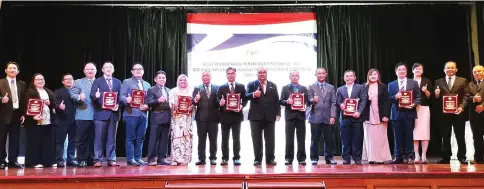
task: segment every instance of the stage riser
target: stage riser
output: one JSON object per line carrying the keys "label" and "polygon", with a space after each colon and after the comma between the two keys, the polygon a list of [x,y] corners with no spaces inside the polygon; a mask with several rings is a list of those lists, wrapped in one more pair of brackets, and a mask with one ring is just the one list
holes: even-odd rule
{"label": "stage riser", "polygon": [[[247,182],[249,189],[260,189],[269,188],[273,189],[282,188],[316,188],[317,184],[324,180],[327,188],[332,189],[428,189],[480,189],[484,188],[484,178],[465,178],[459,177],[419,179],[413,178],[386,178],[382,179],[368,178],[311,178],[307,179],[303,178],[278,178],[256,179],[209,179],[211,178],[193,180],[187,179],[178,179],[166,180],[161,178],[157,179],[148,180],[137,178],[127,178],[110,180],[78,179],[70,179],[58,181],[51,181],[35,179],[31,180],[19,179],[0,183],[0,188],[4,189],[13,188],[33,188],[37,189],[58,188],[139,188],[211,188],[224,189],[241,188],[243,181]],[[169,184],[165,187],[167,180]]]}

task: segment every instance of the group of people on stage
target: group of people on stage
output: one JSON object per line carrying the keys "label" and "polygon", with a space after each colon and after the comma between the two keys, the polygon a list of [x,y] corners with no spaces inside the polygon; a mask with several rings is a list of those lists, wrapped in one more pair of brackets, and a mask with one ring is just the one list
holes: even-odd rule
{"label": "group of people on stage", "polygon": [[[191,162],[193,132],[192,119],[196,120],[198,140],[198,165],[217,164],[217,139],[220,122],[222,156],[220,165],[229,165],[229,135],[232,131],[233,165],[240,165],[240,129],[243,118],[243,108],[251,101],[248,113],[254,154],[254,165],[261,165],[265,151],[265,164],[276,165],[274,153],[275,147],[275,122],[280,120],[281,106],[285,106],[285,165],[292,165],[295,158],[300,165],[306,165],[305,137],[306,133],[306,118],[310,124],[311,137],[310,156],[311,164],[318,164],[320,137],[324,136],[324,156],[326,164],[338,164],[333,158],[334,139],[331,127],[336,123],[338,113],[341,131],[343,164],[361,164],[362,160],[368,160],[370,164],[389,162],[396,164],[407,163],[428,163],[426,153],[430,136],[430,103],[444,108],[442,97],[454,94],[458,99],[457,106],[454,112],[441,112],[440,132],[443,139],[442,159],[437,163],[449,163],[451,155],[450,137],[453,126],[459,149],[457,157],[461,163],[467,163],[464,136],[465,118],[461,112],[470,110],[470,121],[474,136],[475,156],[472,162],[483,163],[483,142],[484,128],[480,127],[484,121],[484,86],[484,67],[476,66],[473,70],[474,81],[469,82],[464,78],[456,77],[457,63],[450,61],[445,63],[444,72],[446,76],[432,83],[429,79],[422,77],[424,66],[416,62],[412,67],[414,78],[407,78],[407,64],[399,63],[395,66],[396,80],[386,85],[380,81],[380,72],[376,69],[369,70],[365,84],[355,84],[356,72],[349,70],[344,72],[345,85],[338,88],[326,82],[327,70],[322,67],[316,69],[316,81],[307,87],[299,84],[299,72],[293,69],[289,74],[290,83],[282,87],[280,96],[276,84],[267,80],[267,69],[262,67],[257,70],[257,79],[246,85],[236,82],[236,69],[231,67],[226,69],[227,82],[219,86],[212,83],[210,71],[203,71],[200,85],[190,86],[186,75],[179,75],[174,89],[166,88],[166,73],[162,71],[155,72],[154,86],[143,80],[144,69],[141,63],[132,64],[132,77],[122,81],[113,77],[114,65],[106,61],[102,66],[103,77],[94,78],[97,72],[95,63],[85,63],[84,78],[75,80],[71,74],[64,74],[62,78],[63,87],[53,92],[45,87],[46,81],[41,73],[34,74],[29,86],[16,78],[20,66],[14,62],[7,62],[5,71],[8,77],[0,80],[0,168],[10,167],[23,168],[18,162],[20,124],[25,125],[27,136],[25,166],[37,168],[55,166],[118,166],[116,159],[116,136],[118,121],[122,118],[126,124],[126,157],[127,165],[137,166],[147,164],[151,166],[177,164],[182,166]],[[392,121],[395,143],[394,160],[391,156],[387,136],[387,124]],[[43,100],[40,114],[28,115],[31,99]],[[147,162],[142,161],[142,148],[148,124],[150,128]],[[113,106],[106,107],[105,94],[117,93]],[[67,159],[63,158],[64,144],[68,134]],[[144,91],[143,99],[133,95],[133,91]],[[209,140],[209,157],[205,154],[207,136]],[[5,149],[7,134],[9,138],[8,159]],[[294,134],[297,141],[297,153],[294,152]],[[351,109],[347,100],[356,100]],[[237,94],[240,100],[228,99]],[[293,108],[302,103],[304,108]],[[294,94],[305,97],[296,99]],[[419,154],[419,143],[423,154]],[[407,104],[401,102],[406,99]]]}

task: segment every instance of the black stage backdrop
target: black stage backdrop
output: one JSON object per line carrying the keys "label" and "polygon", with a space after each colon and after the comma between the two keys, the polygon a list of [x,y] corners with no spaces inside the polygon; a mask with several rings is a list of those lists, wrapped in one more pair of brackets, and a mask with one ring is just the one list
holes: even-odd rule
{"label": "black stage backdrop", "polygon": [[[318,66],[326,66],[329,72],[328,81],[338,86],[343,84],[342,75],[344,70],[351,69],[356,71],[359,82],[363,82],[369,69],[375,67],[381,71],[382,81],[386,83],[395,79],[393,67],[400,60],[408,63],[421,62],[426,66],[425,75],[433,80],[443,76],[443,63],[448,60],[455,60],[459,65],[458,75],[469,78],[470,68],[473,64],[469,48],[468,32],[469,5],[403,5],[381,6],[340,6],[306,7],[188,7],[181,8],[169,7],[115,7],[38,5],[26,6],[14,6],[9,2],[5,2],[0,12],[0,60],[2,64],[11,60],[19,62],[21,70],[20,79],[29,82],[34,72],[44,73],[49,88],[54,89],[61,87],[61,74],[69,71],[77,78],[83,77],[82,69],[85,62],[91,61],[101,64],[105,61],[113,61],[115,68],[115,77],[123,79],[131,76],[130,70],[133,62],[141,62],[145,68],[145,80],[153,83],[154,72],[161,69],[167,72],[167,87],[174,87],[178,75],[186,72],[186,13],[191,12],[296,12],[315,11],[318,24]],[[117,140],[117,156],[125,156],[125,132],[124,123],[120,121]],[[440,149],[438,130],[433,123],[430,152],[437,153]],[[334,127],[337,145],[335,151],[338,155],[341,150],[338,127]],[[393,147],[391,130],[389,128],[390,143]],[[98,66],[99,77],[101,65]]]}

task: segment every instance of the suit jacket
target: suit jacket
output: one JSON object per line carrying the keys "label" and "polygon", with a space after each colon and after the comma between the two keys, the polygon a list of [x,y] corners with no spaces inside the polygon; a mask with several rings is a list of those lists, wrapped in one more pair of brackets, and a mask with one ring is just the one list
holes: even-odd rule
{"label": "suit jacket", "polygon": [[[91,99],[93,99],[94,114],[93,117],[94,120],[104,120],[102,121],[108,120],[111,118],[114,120],[119,120],[119,108],[118,107],[118,111],[107,110],[102,108],[103,100],[103,93],[106,92],[116,92],[118,95],[117,102],[115,103],[120,104],[119,96],[121,87],[121,82],[119,79],[112,77],[112,90],[110,91],[108,86],[107,81],[104,76],[96,79],[93,82],[90,94]],[[99,98],[96,98],[95,94],[99,88],[100,95],[101,94]]]}
{"label": "suit jacket", "polygon": [[[48,106],[50,111],[50,118],[51,124],[52,126],[55,122],[55,118],[56,116],[53,110],[55,109],[54,96],[53,92],[50,90],[44,87],[44,89],[47,93],[49,97],[50,105]],[[26,93],[25,97],[25,101],[28,102],[28,99],[40,99],[40,95],[37,89],[33,88],[30,88]],[[38,121],[33,119],[34,116],[27,116],[26,114],[24,125],[28,126],[32,126],[37,125],[37,123]]]}
{"label": "suit jacket", "polygon": [[[337,109],[336,108],[336,88],[332,85],[328,83],[325,83],[325,87],[321,90],[319,86],[317,81],[308,87],[308,97],[312,107],[309,116],[309,123],[314,124],[321,124],[319,123],[330,124],[330,118],[336,118]],[[316,94],[318,97],[318,101],[316,104],[314,101],[314,97]]]}
{"label": "suit jacket", "polygon": [[[71,98],[71,96],[68,89],[64,87],[63,88],[57,89],[54,93],[54,102],[56,114],[56,124],[60,125],[75,124],[75,119],[76,109],[74,101]],[[63,102],[65,106],[65,109],[60,111],[59,106],[63,100]]]}
{"label": "suit jacket", "polygon": [[[152,125],[156,125],[170,123],[171,119],[171,111],[169,103],[170,89],[165,86],[163,89],[159,86],[157,85],[152,86],[154,87],[149,88],[147,92],[146,101],[147,105],[151,107],[150,124]],[[164,90],[165,90],[166,94],[166,101],[164,102],[158,102],[158,99],[163,95],[162,90]]]}
{"label": "suit jacket", "polygon": [[[432,97],[434,96],[434,91],[433,84],[430,79],[422,77],[421,80],[421,82],[419,86],[421,96],[420,103],[421,106],[430,106]],[[428,98],[422,90],[422,86],[423,88],[426,84],[427,86],[427,90],[429,91],[430,95]]]}
{"label": "suit jacket", "polygon": [[[340,112],[340,122],[344,120],[350,120],[356,122],[362,122],[364,121],[362,115],[361,115],[365,109],[368,98],[368,92],[365,87],[364,85],[354,84],[353,85],[351,93],[352,94],[348,94],[348,90],[346,85],[342,86],[337,89],[336,96],[336,104],[337,108]],[[357,110],[360,114],[360,118],[354,118],[349,116],[345,116],[343,115],[343,111],[339,108],[340,104],[344,104],[345,99],[349,99],[347,98],[355,99],[359,99],[358,104]]]}
{"label": "suit jacket", "polygon": [[[76,112],[75,119],[78,120],[93,120],[94,109],[93,108],[93,103],[90,96],[92,86],[91,85],[87,78],[84,78],[80,79],[76,79],[71,90],[71,97],[76,104]],[[85,102],[80,100],[80,95],[82,91],[86,94]]]}
{"label": "suit jacket", "polygon": [[[296,118],[300,120],[306,120],[305,111],[293,110],[291,110],[291,105],[287,104],[287,100],[290,96],[290,94],[295,93],[291,83],[290,84],[283,86],[281,93],[280,102],[281,106],[285,106],[285,120],[290,120]],[[298,83],[297,89],[298,87],[298,93],[302,93],[304,95],[304,99],[306,106],[309,106],[310,104],[308,100],[308,91],[306,87],[299,84]]]}
{"label": "suit jacket", "polygon": [[[195,116],[195,120],[197,121],[212,122],[218,122],[219,120],[219,108],[220,108],[219,104],[217,100],[217,96],[218,86],[213,84],[210,85],[210,96],[207,96],[205,88],[203,84],[200,85],[194,88],[192,95],[192,101],[193,105],[197,107],[197,110]],[[199,101],[200,102],[195,102],[195,97],[199,92],[201,97]]]}
{"label": "suit jacket", "polygon": [[[243,112],[242,110],[238,112],[231,111],[227,111],[226,109],[226,105],[220,107],[220,122],[223,123],[229,123],[242,122],[243,120]],[[245,85],[235,82],[234,91],[234,93],[236,93],[240,94],[241,101],[241,105],[244,107],[246,106],[248,102],[248,97],[247,99],[245,95],[246,93]],[[222,96],[226,99],[228,93],[229,95],[230,91],[230,87],[228,83],[225,83],[219,87],[217,94],[217,103],[219,103],[222,98]],[[226,103],[228,103],[227,100]]]}
{"label": "suit jacket", "polygon": [[[378,83],[378,105],[380,121],[385,117],[389,119],[390,117],[390,104],[388,94],[387,85],[386,85],[382,83]],[[369,99],[368,101],[362,115],[364,121],[369,121],[370,111],[370,107],[371,103]],[[367,84],[365,87],[367,92],[368,90],[369,92],[369,87]]]}
{"label": "suit jacket", "polygon": [[[438,98],[436,98],[438,101],[437,105],[439,106],[439,109],[441,113],[443,112],[442,107],[442,98],[444,95],[453,94],[457,94],[458,95],[459,103],[459,107],[463,109],[464,111],[466,107],[467,107],[469,98],[469,85],[467,79],[460,77],[455,76],[455,80],[451,89],[450,90],[447,84],[447,80],[445,79],[449,78],[446,75],[446,77],[436,80],[434,85],[435,89],[438,86],[440,90],[440,94]],[[462,113],[458,115],[463,117],[461,118],[465,118],[464,117]]]}
{"label": "suit jacket", "polygon": [[477,102],[475,103],[474,104],[473,99],[476,94],[479,94],[481,97],[481,99],[484,99],[484,82],[480,82],[482,83],[478,86],[476,81],[472,81],[474,82],[469,82],[469,88],[470,96],[469,100],[470,106],[469,104],[470,119],[472,119],[478,116],[484,116],[484,112],[478,113],[475,110],[476,106],[479,105],[484,105],[484,100],[481,100],[481,102]]}
{"label": "suit jacket", "polygon": [[395,97],[398,92],[400,91],[399,86],[398,80],[396,80],[388,84],[389,99],[391,103],[391,120],[397,120],[399,116],[404,116],[409,119],[417,119],[417,115],[416,108],[420,103],[420,91],[421,91],[417,81],[410,79],[407,78],[406,87],[406,91],[412,91],[414,107],[412,109],[400,108],[398,106],[398,101]]}
{"label": "suit jacket", "polygon": [[[277,90],[277,86],[273,82],[267,81],[267,84],[265,94],[260,88],[261,86],[259,81],[257,80],[248,83],[246,91],[246,98],[250,100],[250,107],[248,117],[249,120],[254,121],[266,120],[269,121],[276,121],[276,116],[281,116],[281,109],[279,101],[279,95]],[[258,89],[260,89],[261,93],[260,97],[256,98],[253,97],[253,93]]]}
{"label": "suit jacket", "polygon": [[[121,92],[120,99],[123,104],[125,107],[123,115],[123,117],[127,117],[131,116],[133,117],[137,117],[141,116],[146,118],[147,116],[147,111],[142,111],[138,108],[131,108],[129,104],[127,103],[126,99],[129,93],[131,96],[132,90],[140,90],[138,86],[138,82],[136,78],[132,77],[124,80],[121,86]],[[142,79],[143,90],[146,91],[152,86],[147,82],[143,80]],[[146,102],[146,95],[145,97],[145,104]]]}
{"label": "suit jacket", "polygon": [[[9,84],[7,78],[4,78],[0,80],[0,93],[1,97],[5,96],[6,93],[8,93],[9,100],[6,104],[0,102],[0,123],[3,124],[7,124],[11,123],[11,119],[13,114],[13,103]],[[19,106],[18,110],[20,111],[22,115],[25,113],[26,104],[25,97],[25,93],[27,89],[26,83],[25,82],[18,79],[16,79],[17,97],[17,98],[19,102]]]}

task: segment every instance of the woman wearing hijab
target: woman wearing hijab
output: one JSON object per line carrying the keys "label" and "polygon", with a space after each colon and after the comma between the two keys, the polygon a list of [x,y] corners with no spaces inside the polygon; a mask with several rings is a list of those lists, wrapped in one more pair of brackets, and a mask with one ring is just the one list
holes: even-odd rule
{"label": "woman wearing hijab", "polygon": [[43,101],[43,108],[41,114],[34,116],[26,116],[25,123],[27,138],[25,161],[25,166],[30,167],[41,168],[45,167],[56,166],[55,161],[55,151],[54,130],[53,126],[54,120],[54,96],[52,91],[45,87],[45,83],[44,76],[39,73],[34,74],[29,88],[26,94],[27,103],[31,99],[38,99]]}
{"label": "woman wearing hijab", "polygon": [[[417,108],[417,118],[415,121],[415,125],[413,133],[415,157],[415,163],[424,163],[424,164],[428,163],[426,153],[428,148],[430,137],[430,109],[429,107],[432,88],[432,82],[427,78],[422,77],[423,72],[424,70],[423,65],[419,63],[415,63],[412,67],[412,69],[414,76],[413,80],[417,81],[421,90],[421,99],[420,104]],[[421,160],[419,154],[419,141],[421,141],[422,153]]]}
{"label": "woman wearing hijab", "polygon": [[177,82],[177,87],[170,90],[169,100],[169,104],[172,111],[171,126],[171,154],[173,161],[179,165],[185,165],[190,163],[192,155],[192,148],[193,132],[192,121],[195,114],[195,110],[192,106],[187,109],[191,110],[187,114],[181,113],[177,113],[178,103],[179,105],[178,98],[181,96],[191,97],[193,90],[189,87],[188,83],[188,79],[186,75],[183,74],[178,77]]}
{"label": "woman wearing hijab", "polygon": [[390,151],[387,134],[387,130],[390,104],[389,105],[387,86],[380,82],[380,75],[378,69],[370,69],[368,73],[366,87],[368,94],[368,102],[362,116],[365,121],[363,125],[364,131],[363,158],[368,160],[370,164],[380,164],[391,160],[391,156]]}

